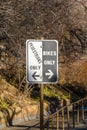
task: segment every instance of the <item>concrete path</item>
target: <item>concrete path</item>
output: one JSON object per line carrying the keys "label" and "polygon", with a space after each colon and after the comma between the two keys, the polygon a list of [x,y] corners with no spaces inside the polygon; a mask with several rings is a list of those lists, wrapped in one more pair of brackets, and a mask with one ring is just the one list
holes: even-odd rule
{"label": "concrete path", "polygon": [[[6,130],[40,130],[40,125],[39,120],[34,120],[30,121],[27,121],[23,123],[21,123],[17,125],[15,125],[11,127],[6,128]],[[81,124],[75,125],[75,128],[71,128],[71,130],[87,130],[87,120],[84,120],[86,121],[79,123]],[[49,130],[50,130],[50,129],[49,128]],[[66,130],[67,130],[67,129],[66,128]]]}
{"label": "concrete path", "polygon": [[[40,125],[39,120],[32,120],[34,121],[24,122],[26,123],[21,123],[17,125],[15,125],[11,127],[6,128],[6,130],[40,130]],[[80,124],[75,126],[75,128],[71,128],[71,130],[87,130],[87,122],[82,122],[84,123],[81,122]]]}
{"label": "concrete path", "polygon": [[40,130],[40,125],[39,120],[34,120],[32,121],[21,123],[17,125],[15,125],[11,127],[6,128],[6,130]]}
{"label": "concrete path", "polygon": [[79,123],[81,124],[76,125],[74,129],[71,130],[87,130],[87,120],[84,120],[86,121]]}

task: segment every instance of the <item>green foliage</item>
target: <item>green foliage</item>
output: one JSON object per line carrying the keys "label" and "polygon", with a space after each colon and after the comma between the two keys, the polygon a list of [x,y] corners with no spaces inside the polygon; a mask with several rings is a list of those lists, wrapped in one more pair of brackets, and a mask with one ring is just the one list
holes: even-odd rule
{"label": "green foliage", "polygon": [[4,101],[1,99],[1,96],[0,99],[0,109],[8,109],[9,105]]}
{"label": "green foliage", "polygon": [[78,96],[72,96],[72,101],[74,102],[78,100],[82,99],[82,97]]}
{"label": "green foliage", "polygon": [[50,95],[51,94],[51,90],[50,90],[49,86],[45,86],[44,91],[45,96],[46,95]]}
{"label": "green foliage", "polygon": [[70,40],[70,32],[69,31],[65,31],[64,33],[64,37],[68,40]]}
{"label": "green foliage", "polygon": [[[44,99],[45,101],[56,100],[58,99],[58,95],[57,92],[52,85],[46,84],[48,85],[44,85]],[[30,95],[30,97],[33,99],[31,100],[40,101],[40,91],[37,91],[33,90]]]}
{"label": "green foliage", "polygon": [[44,96],[45,100],[51,100],[49,99],[56,100],[58,96],[58,94],[54,92],[53,91],[54,88],[50,88],[49,84],[48,86],[47,84],[44,88]]}
{"label": "green foliage", "polygon": [[37,96],[32,94],[30,96],[32,100],[37,101],[37,102],[40,101],[40,96],[38,94]]}
{"label": "green foliage", "polygon": [[61,97],[61,99],[69,99],[70,98],[69,95],[66,95],[62,94]]}

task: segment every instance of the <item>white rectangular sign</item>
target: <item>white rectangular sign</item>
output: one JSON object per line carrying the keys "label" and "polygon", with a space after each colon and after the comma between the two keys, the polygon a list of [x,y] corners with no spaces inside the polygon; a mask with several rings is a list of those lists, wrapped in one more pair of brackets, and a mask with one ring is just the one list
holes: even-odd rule
{"label": "white rectangular sign", "polygon": [[26,59],[27,73],[27,81],[30,82],[38,83],[38,82],[42,83],[40,82],[47,83],[54,83],[54,82],[56,83],[58,79],[58,42],[55,40],[27,40],[26,43],[26,49],[27,55]]}

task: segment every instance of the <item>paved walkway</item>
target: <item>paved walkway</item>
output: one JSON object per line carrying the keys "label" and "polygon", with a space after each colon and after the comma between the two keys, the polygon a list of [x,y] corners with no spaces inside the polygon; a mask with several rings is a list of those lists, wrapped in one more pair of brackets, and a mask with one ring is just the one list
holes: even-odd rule
{"label": "paved walkway", "polygon": [[[13,127],[6,128],[6,130],[40,130],[40,126],[39,121],[31,121],[27,122],[17,125],[11,126]],[[76,125],[76,127],[71,130],[87,130],[87,124],[83,123],[78,124],[80,125]]]}
{"label": "paved walkway", "polygon": [[79,123],[81,124],[76,125],[74,129],[71,130],[87,130],[87,120],[84,120],[86,121]]}
{"label": "paved walkway", "polygon": [[40,127],[39,120],[34,120],[32,121],[21,123],[17,125],[15,125],[11,127],[6,128],[6,130],[40,130]]}
{"label": "paved walkway", "polygon": [[[28,121],[21,123],[17,125],[14,125],[11,127],[6,128],[6,130],[40,130],[40,125],[39,120],[31,120],[33,121]],[[74,126],[76,127],[74,128],[71,127],[71,130],[87,130],[87,120],[83,121],[85,122],[80,122],[80,124]],[[66,128],[66,130],[67,130],[67,129]]]}

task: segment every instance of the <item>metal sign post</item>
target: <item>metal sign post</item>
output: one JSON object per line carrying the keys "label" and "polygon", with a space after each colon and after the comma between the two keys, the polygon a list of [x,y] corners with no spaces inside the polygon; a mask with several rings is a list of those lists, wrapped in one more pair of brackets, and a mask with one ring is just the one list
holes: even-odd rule
{"label": "metal sign post", "polygon": [[43,99],[44,101],[43,93],[44,87],[43,89],[43,84],[41,84],[40,87],[40,130],[44,130],[44,126],[43,125],[44,119],[43,115],[44,111],[43,106],[44,108],[43,101],[44,103]]}

